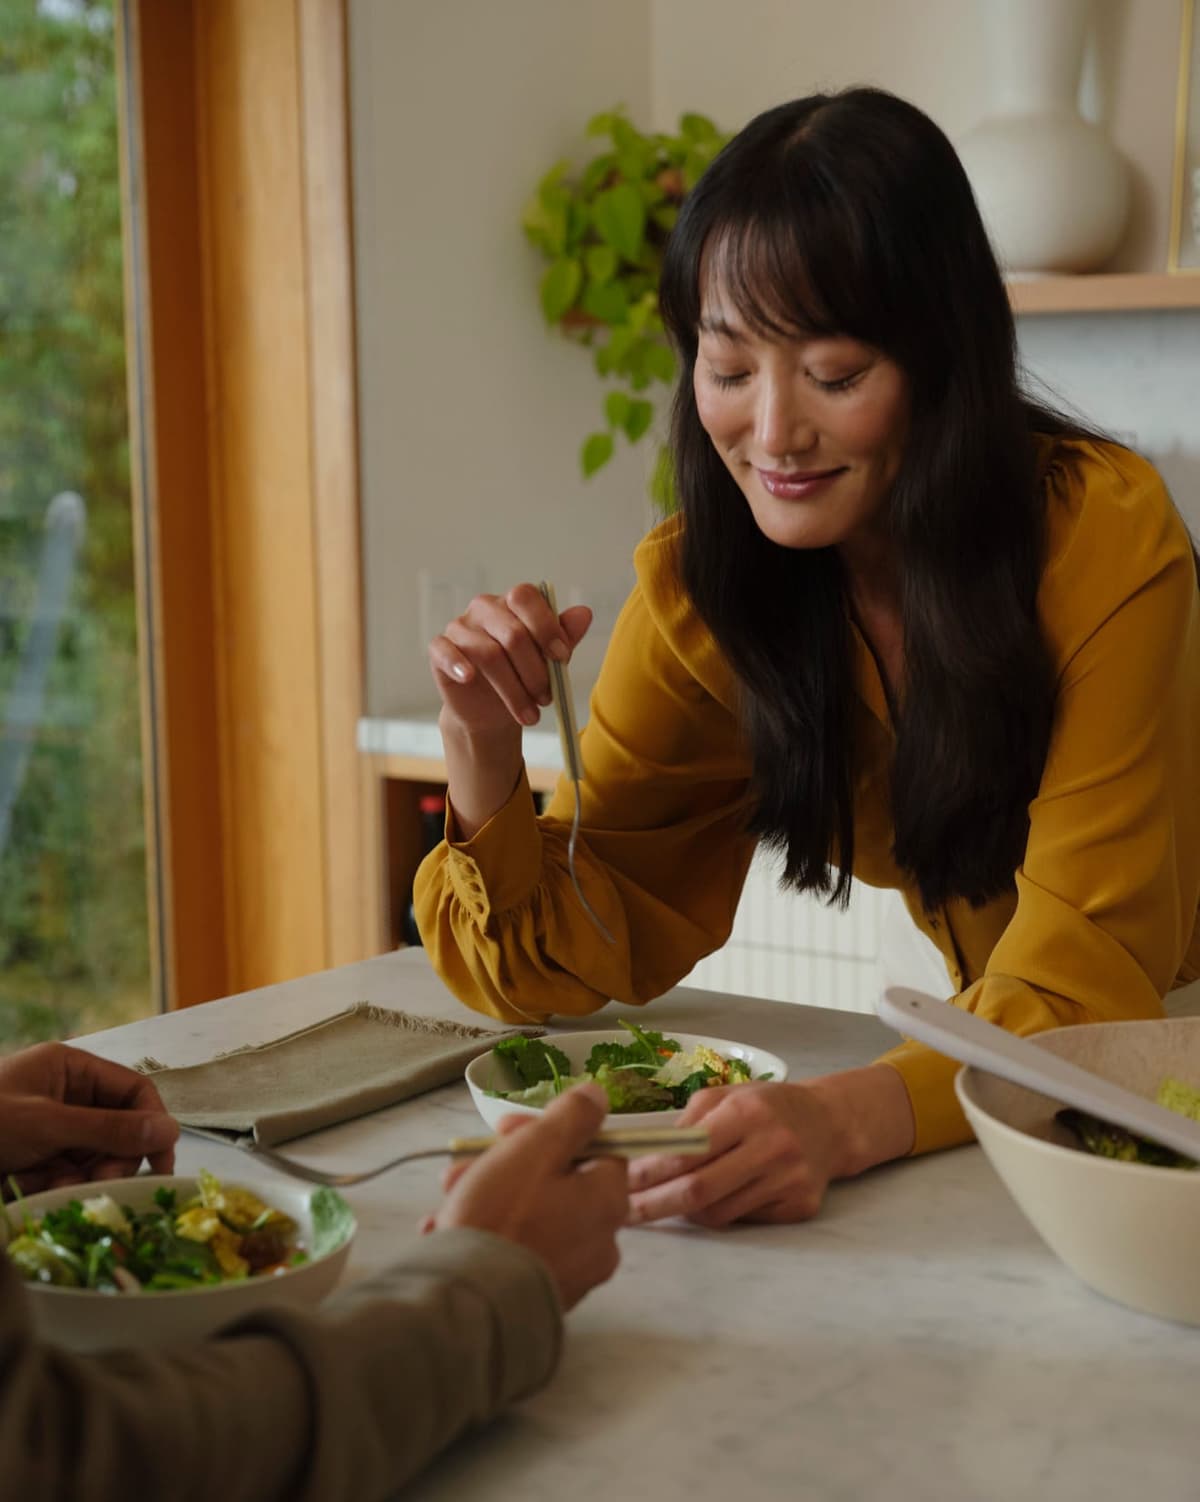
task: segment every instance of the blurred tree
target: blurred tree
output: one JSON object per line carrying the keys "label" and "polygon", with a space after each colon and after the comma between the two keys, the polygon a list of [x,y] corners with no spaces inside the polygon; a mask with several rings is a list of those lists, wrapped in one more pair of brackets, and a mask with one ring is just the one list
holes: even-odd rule
{"label": "blurred tree", "polygon": [[62,631],[48,686],[47,710],[0,860],[0,1047],[106,1020],[105,1008],[150,1010],[136,612],[129,478],[114,25],[111,0],[0,0],[0,718],[24,637],[47,505],[60,490],[78,491],[86,501],[88,530],[72,610]]}

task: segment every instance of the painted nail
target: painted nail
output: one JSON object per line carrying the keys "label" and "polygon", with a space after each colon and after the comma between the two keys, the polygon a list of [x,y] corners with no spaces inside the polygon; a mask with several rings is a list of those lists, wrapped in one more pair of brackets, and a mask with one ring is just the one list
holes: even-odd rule
{"label": "painted nail", "polygon": [[462,664],[456,662],[451,669],[452,675],[459,681],[464,683],[467,679],[467,668]]}

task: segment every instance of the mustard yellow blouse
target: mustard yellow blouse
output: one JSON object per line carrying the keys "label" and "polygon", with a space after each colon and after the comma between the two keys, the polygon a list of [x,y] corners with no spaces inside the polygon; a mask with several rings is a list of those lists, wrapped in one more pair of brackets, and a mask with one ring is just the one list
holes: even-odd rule
{"label": "mustard yellow blouse", "polygon": [[[1152,465],[1119,446],[1060,441],[1047,454],[1048,547],[1038,610],[1059,673],[1055,721],[1024,858],[1011,893],[977,910],[957,900],[930,915],[893,859],[887,778],[892,736],[886,700],[872,654],[856,636],[860,764],[856,785],[856,878],[871,885],[900,889],[915,921],[942,951],[961,1006],[1022,1035],[1076,1022],[1159,1016],[1166,991],[1200,975],[1200,595],[1187,533]],[[727,939],[755,842],[742,831],[749,763],[735,715],[733,675],[705,626],[672,582],[680,524],[673,518],[650,533],[636,551],[637,584],[616,625],[581,740],[586,773],[576,866],[583,890],[618,942],[609,946],[585,914],[569,880],[566,850],[574,793],[564,778],[539,819],[524,776],[503,808],[470,841],[442,843],[423,863],[415,885],[418,920],[431,960],[448,986],[471,1008],[505,1020],[588,1014],[611,999],[641,1005],[667,990]],[[971,1137],[951,1087],[956,1064],[908,1040],[882,1057],[903,1076],[915,1112],[917,1152],[955,1144]]]}

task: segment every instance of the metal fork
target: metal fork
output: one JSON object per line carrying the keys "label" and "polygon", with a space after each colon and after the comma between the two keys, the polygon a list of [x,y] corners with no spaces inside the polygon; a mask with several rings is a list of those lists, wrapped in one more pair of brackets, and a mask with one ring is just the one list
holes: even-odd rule
{"label": "metal fork", "polygon": [[[574,786],[574,812],[568,843],[568,870],[578,900],[594,925],[609,944],[615,944],[615,938],[588,901],[577,876],[575,854],[580,828],[583,772],[573,694],[566,665],[550,657],[547,662],[552,699],[556,715],[566,774]],[[558,612],[554,588],[548,581],[542,581],[538,589],[557,618]]]}
{"label": "metal fork", "polygon": [[[408,1152],[369,1170],[354,1172],[330,1172],[300,1163],[272,1149],[250,1142],[243,1150],[295,1177],[313,1183],[334,1187],[347,1187],[370,1180],[398,1166],[423,1159],[446,1157],[459,1160],[480,1156],[503,1138],[495,1136],[453,1138],[442,1146]],[[710,1151],[708,1129],[675,1127],[654,1129],[613,1129],[599,1132],[577,1155],[575,1161],[608,1156],[634,1157],[656,1153],[667,1153],[700,1156]]]}

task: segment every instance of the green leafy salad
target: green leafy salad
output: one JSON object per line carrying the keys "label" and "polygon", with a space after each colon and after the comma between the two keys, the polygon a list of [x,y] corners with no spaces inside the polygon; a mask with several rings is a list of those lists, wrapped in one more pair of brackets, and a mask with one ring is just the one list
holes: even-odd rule
{"label": "green leafy salad", "polygon": [[[268,1275],[305,1263],[310,1255],[297,1244],[298,1223],[245,1189],[221,1184],[210,1172],[200,1172],[197,1193],[181,1202],[176,1191],[162,1186],[155,1191],[153,1207],[140,1211],[119,1205],[107,1193],[71,1201],[36,1218],[25,1212],[22,1229],[7,1245],[6,1254],[26,1281],[112,1293],[174,1291]],[[333,1190],[319,1188],[312,1197],[314,1256],[343,1240],[349,1209]]]}
{"label": "green leafy salad", "polygon": [[[1094,1154],[1119,1160],[1172,1168],[1194,1169],[1198,1164],[1192,1159],[1122,1128],[1073,1108],[1066,1108],[1056,1113],[1056,1119],[1070,1129],[1083,1149]],[[1169,1076],[1161,1083],[1155,1097],[1156,1103],[1174,1112],[1200,1122],[1200,1090]]]}
{"label": "green leafy salad", "polygon": [[[706,1087],[750,1082],[751,1068],[741,1059],[729,1058],[702,1044],[685,1049],[678,1041],[621,1020],[631,1042],[600,1042],[593,1046],[581,1073],[571,1074],[571,1062],[560,1049],[542,1039],[514,1037],[497,1044],[492,1053],[510,1064],[523,1084],[512,1091],[488,1091],[490,1095],[515,1103],[539,1108],[573,1085],[592,1081],[605,1089],[613,1114],[661,1111],[683,1107],[695,1092]],[[756,1079],[769,1080],[771,1074],[762,1074]]]}

